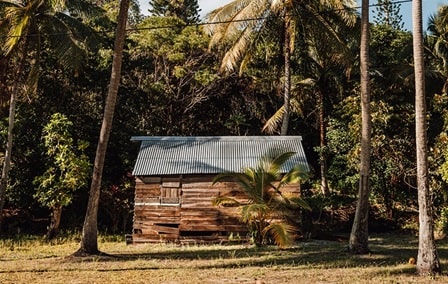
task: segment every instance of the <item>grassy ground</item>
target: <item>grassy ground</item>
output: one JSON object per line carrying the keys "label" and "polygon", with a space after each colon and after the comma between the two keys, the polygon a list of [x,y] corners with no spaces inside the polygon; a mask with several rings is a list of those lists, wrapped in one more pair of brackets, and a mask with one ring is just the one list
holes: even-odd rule
{"label": "grassy ground", "polygon": [[[127,245],[123,241],[101,239],[99,245],[101,250],[112,256],[77,258],[69,257],[78,247],[77,240],[65,240],[51,246],[38,240],[14,240],[8,239],[0,240],[0,283],[152,283],[257,283],[310,283],[448,283],[448,276],[428,277],[416,277],[415,266],[407,263],[410,257],[417,257],[417,238],[409,235],[375,235],[370,240],[371,255],[355,256],[348,254],[346,250],[347,242],[321,241],[300,242],[293,248],[282,250],[274,247],[260,248],[244,245],[163,245],[159,244]],[[448,270],[448,241],[438,241],[438,249],[443,268]]]}

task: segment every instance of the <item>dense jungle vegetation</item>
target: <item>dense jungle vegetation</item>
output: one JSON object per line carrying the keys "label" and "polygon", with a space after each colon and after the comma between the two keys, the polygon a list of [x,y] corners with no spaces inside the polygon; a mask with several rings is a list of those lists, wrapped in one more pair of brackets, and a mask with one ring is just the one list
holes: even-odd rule
{"label": "dense jungle vegetation", "polygon": [[[343,10],[355,18],[349,21],[330,13],[290,15],[301,19],[291,35],[290,47],[290,110],[282,109],[283,104],[285,59],[283,49],[285,42],[277,37],[286,33],[278,14],[266,15],[269,29],[254,29],[255,39],[246,46],[241,61],[230,68],[222,62],[231,43],[222,37],[218,40],[211,21],[199,20],[198,3],[180,7],[161,1],[153,1],[153,16],[143,16],[136,2],[131,3],[123,59],[122,76],[102,181],[99,214],[100,231],[115,233],[129,233],[132,225],[133,195],[132,169],[139,145],[130,141],[131,136],[155,135],[159,136],[266,135],[284,134],[279,116],[289,111],[287,135],[302,135],[307,158],[312,170],[311,177],[303,187],[303,194],[314,210],[305,219],[306,231],[323,236],[325,232],[349,232],[354,211],[359,179],[360,130],[361,124],[359,59],[360,16],[353,10]],[[7,188],[1,229],[4,234],[29,233],[45,234],[52,214],[61,214],[61,228],[72,232],[81,229],[87,203],[90,172],[94,158],[111,69],[117,1],[70,1],[69,13],[50,13],[57,21],[65,23],[64,29],[49,25],[50,19],[37,11],[33,18],[35,26],[26,36],[26,44],[14,50],[6,49],[16,38],[6,33],[7,25],[20,24],[13,20],[6,1],[0,1],[0,41],[4,49],[0,61],[0,147],[3,154],[6,146],[11,91],[18,90],[15,113],[14,142],[9,183]],[[371,27],[370,59],[372,130],[370,190],[372,231],[398,230],[417,231],[417,205],[414,109],[414,73],[412,57],[412,33],[403,29],[398,4],[389,4],[377,8]],[[448,65],[448,6],[444,6],[432,17],[425,31],[425,54],[430,184],[434,207],[436,230],[442,237],[448,230],[448,97],[447,93]],[[322,32],[317,20],[307,18],[330,16],[334,35]],[[24,7],[33,1],[13,2]],[[67,51],[75,45],[77,53],[73,55]]]}

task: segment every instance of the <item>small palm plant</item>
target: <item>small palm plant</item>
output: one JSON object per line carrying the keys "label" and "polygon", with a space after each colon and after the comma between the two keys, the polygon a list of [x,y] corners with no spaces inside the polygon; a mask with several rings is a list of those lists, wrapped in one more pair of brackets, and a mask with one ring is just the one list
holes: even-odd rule
{"label": "small palm plant", "polygon": [[241,214],[240,218],[241,222],[248,225],[249,229],[253,235],[255,244],[260,246],[267,243],[271,240],[279,246],[284,247],[290,245],[293,240],[293,235],[296,230],[291,219],[301,209],[310,209],[309,205],[302,199],[298,197],[289,197],[281,193],[281,188],[290,183],[298,182],[306,178],[306,172],[298,166],[295,167],[285,174],[282,174],[281,168],[289,158],[295,154],[294,152],[279,153],[275,151],[270,154],[263,156],[255,168],[248,167],[241,172],[229,172],[220,174],[215,177],[213,184],[224,180],[230,178],[240,185],[248,197],[248,203],[242,203],[233,198],[225,196],[219,196],[214,201],[214,205],[238,206]]}

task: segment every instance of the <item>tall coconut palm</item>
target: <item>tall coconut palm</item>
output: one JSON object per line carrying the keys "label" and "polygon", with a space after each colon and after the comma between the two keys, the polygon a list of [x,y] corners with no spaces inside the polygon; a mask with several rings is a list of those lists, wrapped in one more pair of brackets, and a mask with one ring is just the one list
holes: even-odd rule
{"label": "tall coconut palm", "polygon": [[434,240],[433,223],[432,200],[430,194],[428,176],[428,161],[427,138],[426,104],[425,85],[425,70],[422,19],[422,0],[414,0],[412,7],[413,31],[414,67],[415,73],[415,115],[417,170],[417,180],[419,213],[419,245],[417,261],[417,273],[421,275],[436,274],[441,272],[441,268]]}
{"label": "tall coconut palm", "polygon": [[370,97],[369,55],[370,28],[369,25],[369,0],[362,0],[361,27],[360,58],[361,88],[361,117],[362,121],[361,136],[360,170],[359,175],[359,184],[358,197],[355,215],[349,240],[349,249],[352,253],[361,254],[369,253],[368,244],[368,220],[369,198],[370,155],[371,143],[371,124]]}
{"label": "tall coconut palm", "polygon": [[355,17],[350,8],[354,7],[356,1],[348,0],[327,1],[321,0],[306,1],[298,0],[236,0],[211,12],[206,18],[213,24],[208,26],[208,32],[212,35],[210,43],[211,47],[221,44],[228,47],[221,64],[221,70],[233,72],[239,65],[241,73],[249,61],[254,47],[257,42],[259,36],[263,30],[271,28],[268,24],[271,17],[279,17],[283,19],[284,27],[282,34],[283,38],[284,71],[283,86],[283,113],[281,130],[280,135],[286,135],[290,113],[291,67],[291,55],[294,51],[294,47],[298,29],[297,27],[308,29],[299,33],[302,37],[314,29],[319,29],[334,39],[338,39],[337,34],[327,18],[336,17],[348,22],[355,22]]}
{"label": "tall coconut palm", "polygon": [[80,247],[73,255],[91,255],[99,254],[97,237],[98,233],[97,223],[100,192],[104,163],[114,115],[118,91],[120,83],[123,52],[126,33],[126,29],[130,0],[121,0],[120,5],[115,36],[112,67],[109,87],[105,105],[103,119],[97,147],[91,186],[90,188],[89,197],[86,214],[84,222]]}
{"label": "tall coconut palm", "polygon": [[[54,1],[48,0],[14,0],[8,1],[0,0],[0,7],[4,13],[0,23],[0,30],[5,37],[0,38],[1,50],[1,57],[18,61],[13,84],[10,88],[9,118],[7,140],[0,183],[0,212],[2,211],[5,203],[5,193],[9,178],[11,164],[13,140],[13,131],[15,120],[15,108],[19,93],[27,93],[36,91],[38,81],[39,57],[44,42],[49,49],[55,54],[60,64],[68,70],[76,71],[80,69],[87,54],[87,44],[94,34],[92,30],[82,23],[83,19],[91,18],[97,16],[100,10],[91,4],[78,0],[58,0]],[[25,79],[23,75],[29,64],[29,73]],[[30,59],[30,54],[35,56]],[[34,62],[28,64],[32,59]]]}
{"label": "tall coconut palm", "polygon": [[[254,235],[255,244],[260,245],[265,244],[270,236],[278,246],[286,246],[290,244],[292,240],[292,234],[296,229],[293,225],[289,224],[287,220],[291,213],[299,208],[304,208],[309,209],[308,204],[303,200],[297,197],[287,197],[283,195],[281,191],[282,187],[289,183],[297,182],[306,178],[306,171],[297,167],[293,168],[283,176],[281,170],[286,161],[296,153],[292,152],[279,153],[278,151],[273,151],[262,158],[257,166],[253,168],[249,167],[240,172],[223,173],[217,176],[213,182],[214,184],[225,179],[230,178],[240,185],[248,197],[249,203],[242,204],[238,201],[229,197],[219,197],[214,200],[215,205],[225,204],[238,206],[241,212],[241,221],[249,226],[249,228]],[[281,220],[281,222],[276,222],[272,220]]]}
{"label": "tall coconut palm", "polygon": [[[343,80],[344,74],[348,74],[353,64],[353,55],[349,48],[349,44],[344,38],[353,38],[353,34],[354,30],[351,22],[342,21],[338,18],[332,17],[327,20],[330,22],[334,32],[332,35],[332,44],[328,44],[329,38],[327,33],[318,27],[314,29],[306,30],[306,42],[301,44],[300,55],[296,55],[296,58],[300,56],[301,66],[292,77],[291,100],[291,112],[299,114],[303,114],[302,102],[312,100],[316,102],[316,116],[318,122],[320,141],[320,150],[321,188],[322,193],[326,196],[330,194],[328,183],[326,177],[326,132],[325,101],[336,92],[342,91],[341,82]],[[277,111],[264,125],[263,130],[269,134],[274,134],[281,126],[285,111],[283,105]]]}

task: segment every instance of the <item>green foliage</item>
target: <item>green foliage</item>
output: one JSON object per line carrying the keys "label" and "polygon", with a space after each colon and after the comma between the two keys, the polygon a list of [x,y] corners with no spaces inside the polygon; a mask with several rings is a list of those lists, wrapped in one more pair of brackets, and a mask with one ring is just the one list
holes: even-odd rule
{"label": "green foliage", "polygon": [[448,184],[448,150],[446,146],[448,142],[448,137],[447,133],[443,132],[436,138],[436,143],[433,149],[434,164],[438,165],[436,172],[445,183]]}
{"label": "green foliage", "polygon": [[[385,207],[390,217],[396,208],[401,205],[410,206],[415,205],[415,169],[414,108],[412,78],[412,53],[410,49],[412,38],[410,33],[395,29],[387,25],[374,25],[371,30],[371,95],[372,136],[370,183],[372,201]],[[342,102],[336,105],[329,121],[327,134],[328,144],[328,176],[331,187],[337,192],[354,196],[357,192],[358,185],[360,129],[360,101],[357,87],[355,83],[352,91],[346,95]]]}
{"label": "green foliage", "polygon": [[438,70],[437,71],[441,72],[447,81],[448,73],[448,5],[439,7],[439,12],[435,15],[431,16],[429,19],[428,31],[429,31],[428,39],[428,43],[432,50],[432,54],[436,60],[432,61]]}
{"label": "green foliage", "polygon": [[448,233],[448,207],[443,207],[439,209],[439,215],[435,222],[435,231],[446,236]]}
{"label": "green foliage", "polygon": [[152,7],[149,10],[153,16],[161,16],[176,17],[183,20],[186,24],[197,23],[199,22],[199,8],[198,1],[196,0],[150,0],[149,3]]}
{"label": "green foliage", "polygon": [[[7,16],[0,23],[0,29],[5,31],[6,37],[2,37],[3,45],[2,51],[4,55],[8,55],[16,51],[20,44],[26,44],[28,49],[35,48],[36,52],[35,60],[38,61],[40,52],[42,52],[42,48],[41,44],[45,42],[56,55],[60,63],[68,69],[79,71],[82,66],[85,62],[88,48],[93,48],[97,43],[95,34],[91,28],[81,21],[91,21],[102,16],[103,11],[96,6],[90,3],[77,0],[63,1],[36,1],[32,0],[23,3],[2,1],[2,7],[7,12]],[[32,35],[31,39],[26,42],[23,40]],[[30,74],[34,72],[32,68]]]}
{"label": "green foliage", "polygon": [[57,113],[52,115],[50,122],[44,127],[43,134],[44,143],[47,150],[46,154],[48,158],[47,169],[42,176],[36,177],[34,182],[37,187],[37,191],[35,196],[41,204],[49,208],[65,207],[71,203],[73,198],[73,193],[78,189],[83,187],[87,184],[91,166],[87,156],[83,153],[87,146],[85,141],[80,140],[76,147],[70,132],[70,128],[72,124],[64,115]]}
{"label": "green foliage", "polygon": [[293,240],[293,235],[296,231],[296,228],[294,226],[287,224],[272,223],[268,225],[263,229],[263,235],[271,235],[277,244],[282,246],[289,245],[293,243],[294,239]]}
{"label": "green foliage", "polygon": [[359,100],[353,97],[349,97],[337,106],[337,116],[329,121],[327,133],[327,144],[329,156],[328,167],[328,176],[331,186],[335,191],[351,195],[357,193],[358,179],[359,152],[360,144],[359,146],[360,121],[358,104]]}
{"label": "green foliage", "polygon": [[[142,92],[142,102],[139,123],[144,125],[144,131],[151,131],[151,135],[190,135],[199,133],[216,134],[226,130],[224,124],[232,110],[234,100],[245,98],[236,96],[235,92],[241,93],[245,89],[239,89],[238,82],[239,78],[229,78],[229,82],[223,82],[223,78],[216,74],[216,55],[208,51],[208,38],[199,27],[187,26],[177,17],[148,17],[140,25],[142,30],[130,36],[134,44],[130,50],[130,56],[135,68],[132,74],[140,84],[139,88]],[[143,70],[142,63],[146,64]],[[246,125],[240,125],[247,129]]]}
{"label": "green foliage", "polygon": [[[128,140],[132,135],[259,135],[263,125],[282,104],[280,79],[283,71],[282,41],[278,39],[283,26],[282,17],[266,17],[266,29],[257,30],[256,44],[248,46],[249,55],[240,62],[248,71],[240,77],[216,75],[223,49],[208,51],[209,37],[202,32],[202,25],[187,27],[185,18],[163,12],[164,17],[132,18],[129,24],[142,29],[129,32],[124,57],[123,74],[102,186],[99,226],[113,231],[122,229],[131,223],[133,180],[129,177],[138,148]],[[94,8],[81,13],[81,8],[95,5],[71,0],[66,2],[70,11],[34,15],[39,27],[32,32],[41,31],[40,53],[38,58],[36,37],[31,37],[23,77],[39,66],[38,96],[19,97],[14,132],[14,151],[10,184],[7,190],[7,208],[29,208],[31,216],[39,218],[48,213],[39,206],[34,198],[33,178],[41,175],[50,166],[54,167],[47,182],[56,184],[59,171],[54,163],[58,159],[49,157],[39,139],[41,129],[52,112],[65,113],[73,123],[71,131],[73,145],[81,137],[94,146],[103,112],[104,91],[107,87],[112,58],[113,33],[101,33],[103,44],[98,52],[87,53],[83,49],[69,57],[60,44],[66,43],[67,35],[59,28],[48,28],[49,21],[41,22],[43,16],[59,16],[68,24],[67,16],[71,16],[88,27],[73,26],[76,48],[95,47],[91,41],[83,40],[94,31],[112,31],[119,1],[108,1],[102,5],[112,17],[109,21],[93,14]],[[292,94],[297,103],[297,114],[291,118],[291,133],[304,136],[308,161],[317,170],[320,153],[328,157],[330,187],[335,195],[345,199],[339,203],[350,203],[357,192],[358,179],[360,118],[359,113],[358,60],[358,32],[351,34],[347,25],[338,25],[338,13],[324,13],[329,25],[320,23],[301,6],[297,4],[294,49],[292,56]],[[375,203],[401,210],[416,203],[413,104],[411,34],[397,28],[394,21],[387,24],[385,10],[382,20],[371,26],[371,73],[373,129],[372,168],[371,175],[372,199]],[[447,97],[442,84],[447,83],[446,10],[441,9],[430,23],[427,41],[428,106],[431,186],[437,216],[441,216],[448,199]],[[0,74],[1,138],[6,142],[7,118],[8,89],[17,78],[13,72],[18,65],[18,57],[0,59],[4,72]],[[316,104],[318,91],[324,95],[328,145],[320,148]],[[87,190],[72,191],[72,204],[66,210],[72,220],[68,226],[77,226],[82,222],[77,212],[85,206]],[[9,35],[7,22],[18,13],[4,13],[11,2],[3,1],[0,10],[0,34]],[[327,206],[333,202],[333,194],[328,200],[320,196],[308,200]],[[221,206],[244,206],[233,200],[222,200]],[[82,152],[93,160],[94,147],[88,147]],[[77,73],[67,67],[66,60],[74,60]],[[319,2],[309,3],[317,11],[340,11],[332,9],[318,9]],[[29,1],[40,7],[47,7],[48,1]],[[303,208],[307,206],[288,196],[289,202]],[[337,32],[339,39],[330,37],[328,32]],[[90,59],[81,61],[80,55],[88,55]],[[0,37],[4,47],[8,36]],[[345,56],[349,47],[354,56]],[[71,149],[78,154],[82,153],[75,146]],[[167,6],[167,1],[153,1]],[[46,37],[60,32],[62,36]],[[73,184],[73,179],[68,178],[66,183]],[[185,5],[197,1],[184,1]],[[60,54],[64,62],[57,61]],[[182,3],[174,0],[173,6]],[[321,183],[313,181],[313,187]]]}
{"label": "green foliage", "polygon": [[290,223],[296,213],[301,209],[311,210],[309,206],[303,199],[297,197],[287,197],[281,192],[282,187],[290,183],[300,182],[306,179],[307,175],[303,170],[298,167],[293,168],[287,173],[283,175],[281,170],[286,161],[296,153],[292,152],[286,152],[282,153],[278,150],[274,150],[262,157],[258,164],[255,168],[246,168],[240,173],[233,172],[216,175],[213,184],[231,177],[241,187],[248,196],[249,204],[242,204],[230,197],[217,197],[214,201],[214,205],[238,206],[241,214],[240,218],[243,223],[247,224],[257,245],[267,244],[271,238],[278,246],[286,246],[290,245],[293,239],[292,235],[298,228]]}
{"label": "green foliage", "polygon": [[374,15],[374,20],[377,25],[384,25],[397,30],[402,30],[404,25],[400,11],[401,4],[395,2],[391,0],[378,0],[376,8],[376,15]]}
{"label": "green foliage", "polygon": [[[395,81],[399,79],[403,80],[409,73],[413,73],[410,64],[412,61],[412,33],[396,29],[387,25],[376,25],[372,27],[370,44],[373,51],[370,58],[372,66],[376,72],[381,72],[374,75],[380,75],[385,77],[372,76],[376,80],[380,79],[384,80]],[[391,73],[392,70],[395,73]],[[386,73],[389,77],[386,77]]]}
{"label": "green foliage", "polygon": [[[414,183],[413,166],[414,149],[413,126],[413,108],[411,99],[402,98],[401,90],[388,90],[386,95],[379,95],[374,84],[372,90],[373,94],[371,106],[373,127],[372,137],[371,164],[371,181],[370,185],[372,197],[378,202],[386,206],[388,210],[392,210],[394,202],[411,205],[413,199],[409,199],[415,192],[412,187]],[[328,175],[332,188],[341,193],[355,195],[357,191],[358,181],[359,149],[359,136],[360,130],[358,101],[357,97],[349,97],[337,106],[339,117],[330,121],[327,134],[329,155],[329,168]],[[395,114],[400,112],[401,116]]]}

